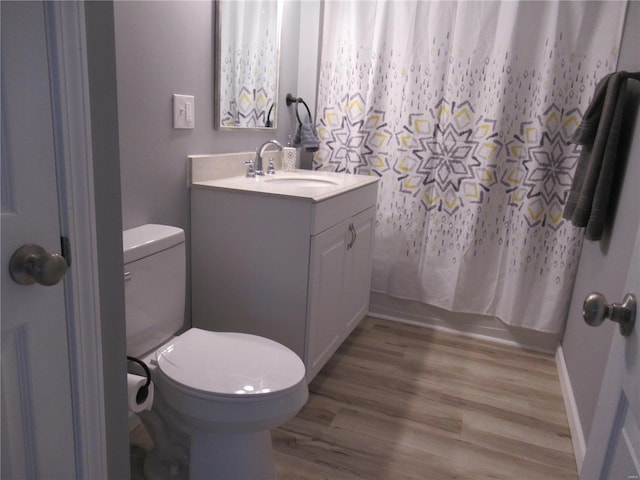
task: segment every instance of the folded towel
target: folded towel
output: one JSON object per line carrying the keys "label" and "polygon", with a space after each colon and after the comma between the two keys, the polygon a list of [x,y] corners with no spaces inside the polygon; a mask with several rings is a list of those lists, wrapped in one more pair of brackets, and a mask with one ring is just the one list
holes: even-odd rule
{"label": "folded towel", "polygon": [[[320,142],[316,129],[313,125],[313,122],[310,110],[307,104],[300,97],[296,103],[296,115],[299,123],[294,139],[294,147],[302,147],[309,152],[314,152],[318,150]],[[299,116],[298,107],[299,103],[302,103],[306,108],[308,116],[308,123],[302,121]]]}
{"label": "folded towel", "polygon": [[616,72],[604,77],[597,85],[593,99],[571,141],[582,146],[574,178],[564,210],[563,217],[579,227],[586,227],[585,236],[588,240],[599,240],[602,235],[607,212],[617,157],[617,150],[621,127],[627,79],[631,78],[640,80],[640,73]]}

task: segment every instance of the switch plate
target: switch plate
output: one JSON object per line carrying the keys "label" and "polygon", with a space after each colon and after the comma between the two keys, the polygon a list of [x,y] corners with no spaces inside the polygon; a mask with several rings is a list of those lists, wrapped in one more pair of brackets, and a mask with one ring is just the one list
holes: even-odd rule
{"label": "switch plate", "polygon": [[195,125],[195,111],[194,96],[189,95],[173,94],[173,129],[193,129]]}

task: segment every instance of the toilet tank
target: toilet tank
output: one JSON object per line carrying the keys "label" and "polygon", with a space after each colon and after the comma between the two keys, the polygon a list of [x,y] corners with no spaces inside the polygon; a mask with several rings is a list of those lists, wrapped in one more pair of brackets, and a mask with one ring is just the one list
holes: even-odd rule
{"label": "toilet tank", "polygon": [[126,317],[127,355],[140,356],[157,348],[169,339],[183,326],[184,318],[186,275],[185,238],[183,229],[162,225],[149,224],[123,231],[124,276]]}

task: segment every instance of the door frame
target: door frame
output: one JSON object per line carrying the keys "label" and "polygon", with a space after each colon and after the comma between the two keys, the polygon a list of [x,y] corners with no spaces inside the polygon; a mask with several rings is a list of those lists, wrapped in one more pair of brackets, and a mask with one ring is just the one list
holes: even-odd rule
{"label": "door frame", "polygon": [[52,100],[55,159],[57,172],[61,235],[70,239],[70,253],[72,261],[72,274],[65,277],[65,296],[72,394],[72,408],[77,478],[106,478],[108,469],[106,441],[106,424],[104,398],[103,361],[99,290],[92,146],[84,2],[48,2],[44,1],[45,24],[48,46],[50,83]]}

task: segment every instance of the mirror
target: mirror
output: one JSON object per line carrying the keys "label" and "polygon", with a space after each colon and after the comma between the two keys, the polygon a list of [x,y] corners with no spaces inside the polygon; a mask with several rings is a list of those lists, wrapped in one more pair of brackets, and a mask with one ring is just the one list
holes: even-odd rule
{"label": "mirror", "polygon": [[216,38],[214,126],[220,130],[252,130],[275,129],[277,125],[277,104],[282,0],[217,0],[216,5]]}

